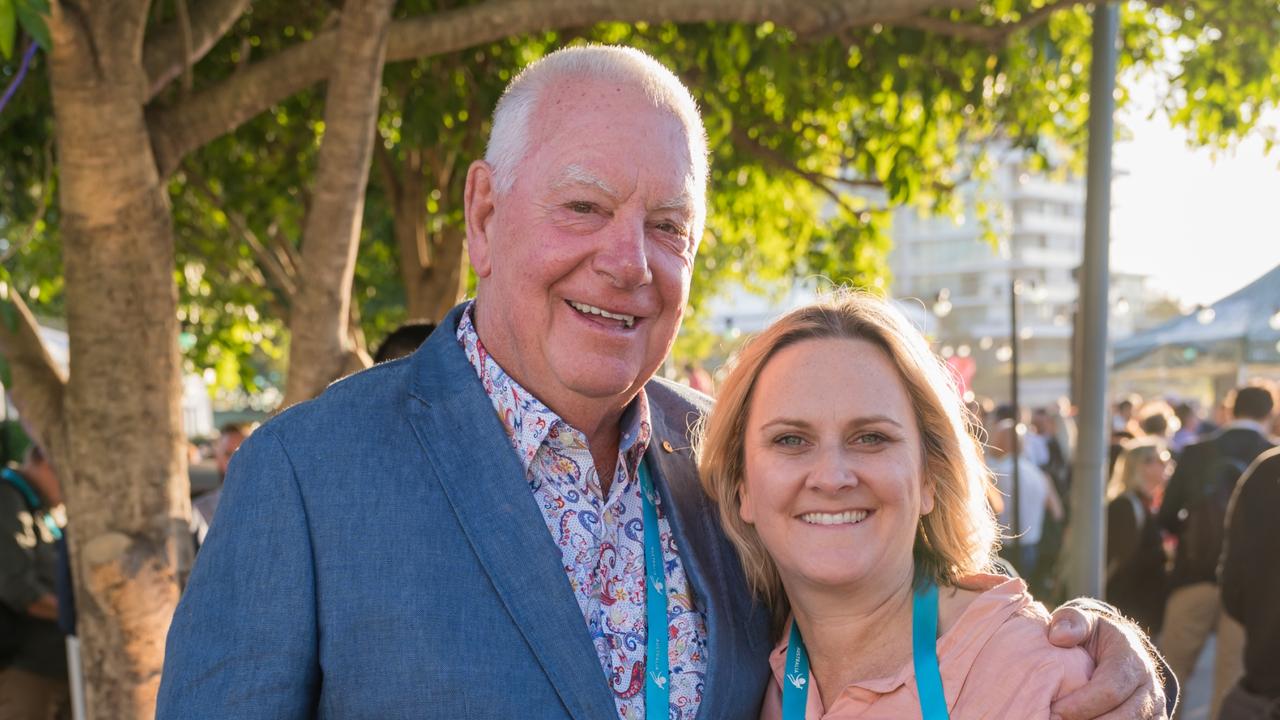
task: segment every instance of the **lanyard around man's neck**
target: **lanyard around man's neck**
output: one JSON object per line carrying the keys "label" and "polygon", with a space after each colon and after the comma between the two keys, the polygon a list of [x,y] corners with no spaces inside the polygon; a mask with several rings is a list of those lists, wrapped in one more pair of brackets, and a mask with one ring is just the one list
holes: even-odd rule
{"label": "lanyard around man's neck", "polygon": [[645,556],[647,641],[646,656],[646,720],[666,720],[669,716],[670,694],[668,645],[667,582],[656,508],[657,494],[643,460],[639,466],[641,489]]}
{"label": "lanyard around man's neck", "polygon": [[[913,664],[923,720],[949,720],[936,652],[938,609],[938,588],[930,582],[927,587],[917,590],[913,595]],[[804,720],[807,706],[810,672],[808,657],[798,626],[793,619],[789,638],[782,698],[783,720]]]}

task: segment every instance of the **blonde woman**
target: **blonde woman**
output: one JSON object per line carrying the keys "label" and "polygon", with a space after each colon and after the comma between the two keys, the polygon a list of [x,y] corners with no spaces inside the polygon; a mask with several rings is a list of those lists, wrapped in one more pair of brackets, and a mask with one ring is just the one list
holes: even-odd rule
{"label": "blonde woman", "polygon": [[1118,459],[1107,490],[1107,559],[1106,586],[1107,600],[1138,623],[1149,634],[1154,635],[1161,629],[1168,588],[1165,554],[1160,530],[1154,511],[1169,477],[1170,455],[1161,441],[1136,441],[1124,449]]}
{"label": "blonde woman", "polygon": [[761,716],[767,719],[886,717],[963,718],[1049,718],[1051,702],[1086,683],[1094,665],[1083,650],[1055,648],[1047,638],[1048,613],[1028,595],[1023,581],[988,574],[997,529],[984,495],[991,481],[977,442],[968,432],[958,396],[945,370],[916,330],[886,302],[859,294],[841,294],[789,313],[746,346],[723,384],[701,448],[702,484],[718,503],[722,523],[741,554],[752,587],[774,611],[780,640],[771,658],[773,672]]}

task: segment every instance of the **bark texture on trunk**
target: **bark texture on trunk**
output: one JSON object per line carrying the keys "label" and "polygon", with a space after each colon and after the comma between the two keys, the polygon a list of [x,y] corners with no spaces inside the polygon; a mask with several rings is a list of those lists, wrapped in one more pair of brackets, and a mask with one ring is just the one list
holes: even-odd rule
{"label": "bark texture on trunk", "polygon": [[357,365],[348,329],[352,282],[379,106],[382,73],[392,0],[347,0],[342,14],[329,76],[324,115],[325,133],[319,153],[311,207],[304,224],[300,283],[290,313],[291,344],[284,407],[315,396],[350,368]]}
{"label": "bark texture on trunk", "polygon": [[10,305],[12,309],[0,323],[0,353],[8,367],[10,376],[7,381],[9,397],[20,414],[23,426],[54,462],[55,467],[66,465],[66,435],[64,406],[66,379],[61,369],[55,365],[38,333],[37,323],[17,291],[0,283],[0,302]]}
{"label": "bark texture on trunk", "polygon": [[[406,315],[408,319],[438,322],[464,296],[466,273],[465,233],[446,224],[436,232],[429,232],[426,203],[428,162],[421,149],[409,149],[403,162],[397,163],[382,146],[375,146],[377,163],[381,171],[382,184],[391,201],[393,213],[393,228],[397,244],[401,278],[406,292]],[[433,168],[438,187],[443,190],[448,186],[457,158],[450,155],[445,161],[446,166]]]}
{"label": "bark texture on trunk", "polygon": [[59,468],[71,519],[69,528],[89,717],[114,720],[153,717],[167,629],[178,600],[178,556],[190,546],[185,444],[180,408],[181,391],[172,230],[165,186],[153,163],[143,109],[148,84],[140,57],[147,5],[146,1],[82,4],[54,3],[50,24],[52,39],[50,73],[60,174],[59,191],[71,367],[65,400],[68,462]]}

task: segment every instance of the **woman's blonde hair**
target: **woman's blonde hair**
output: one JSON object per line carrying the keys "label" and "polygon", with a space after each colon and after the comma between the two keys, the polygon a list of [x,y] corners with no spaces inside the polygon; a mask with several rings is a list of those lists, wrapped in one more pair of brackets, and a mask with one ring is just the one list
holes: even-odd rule
{"label": "woman's blonde hair", "polygon": [[1151,440],[1138,440],[1126,446],[1117,460],[1108,484],[1106,494],[1108,500],[1112,500],[1128,492],[1132,491],[1145,496],[1147,492],[1144,486],[1143,467],[1154,458],[1167,457],[1163,443]]}
{"label": "woman's blonde hair", "polygon": [[934,493],[934,509],[922,519],[913,550],[916,583],[927,580],[943,585],[954,585],[959,578],[989,568],[997,536],[994,517],[985,497],[992,478],[983,461],[980,444],[970,431],[966,410],[950,372],[930,350],[925,339],[898,310],[885,301],[861,292],[842,290],[786,314],[742,347],[721,387],[714,410],[704,424],[699,447],[700,474],[703,488],[718,505],[721,524],[739,552],[750,587],[773,611],[777,630],[790,611],[777,568],[752,525],[740,519],[740,491],[745,475],[744,442],[748,412],[755,385],[764,367],[779,350],[807,340],[831,338],[865,340],[882,349],[898,370],[912,406],[922,441],[922,480]]}

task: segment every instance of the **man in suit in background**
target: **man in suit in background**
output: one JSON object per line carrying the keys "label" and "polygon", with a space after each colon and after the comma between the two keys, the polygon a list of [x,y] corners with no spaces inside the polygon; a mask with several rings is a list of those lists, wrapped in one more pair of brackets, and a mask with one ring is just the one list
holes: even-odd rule
{"label": "man in suit in background", "polygon": [[[653,376],[672,346],[684,311],[706,212],[707,154],[705,135],[693,98],[669,70],[634,49],[593,47],[562,50],[534,64],[513,81],[497,107],[486,157],[469,168],[465,203],[469,256],[479,279],[476,298],[455,308],[416,353],[335,383],[320,398],[289,409],[258,430],[236,454],[215,521],[172,625],[158,705],[159,718],[609,718],[755,718],[769,672],[768,614],[749,594],[741,567],[697,481],[690,438],[710,399]],[[1125,717],[1153,716],[1162,705],[1145,658],[1118,625],[1070,611],[1059,631],[1074,646],[1095,626],[1089,646],[1101,659],[1093,684],[1080,690],[1063,715],[1091,719],[1119,705]],[[667,621],[651,634],[648,613]],[[646,646],[666,640],[665,653]]]}
{"label": "man in suit in background", "polygon": [[1256,457],[1272,447],[1265,427],[1274,409],[1274,391],[1268,383],[1239,387],[1228,402],[1234,420],[1206,440],[1185,447],[1170,480],[1158,517],[1161,526],[1178,537],[1160,647],[1174,673],[1184,685],[1189,680],[1201,650],[1210,633],[1217,632],[1213,696],[1209,710],[1214,718],[1221,699],[1242,673],[1243,631],[1239,624],[1221,611],[1217,574],[1227,503],[1242,473]]}

